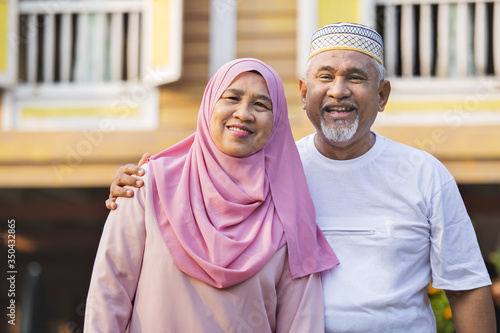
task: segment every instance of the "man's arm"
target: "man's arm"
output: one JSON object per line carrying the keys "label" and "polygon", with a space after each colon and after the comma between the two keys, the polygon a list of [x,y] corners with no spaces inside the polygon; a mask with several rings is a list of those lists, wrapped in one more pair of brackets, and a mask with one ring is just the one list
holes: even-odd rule
{"label": "man's arm", "polygon": [[493,333],[497,332],[495,315],[490,287],[488,286],[470,290],[456,291],[445,290],[452,312],[453,319],[457,333]]}
{"label": "man's arm", "polygon": [[136,176],[144,176],[144,169],[140,168],[148,159],[151,155],[147,153],[142,156],[137,166],[133,164],[128,164],[119,168],[116,173],[113,179],[112,183],[110,187],[110,192],[109,199],[106,200],[106,207],[111,210],[117,209],[116,198],[119,197],[132,197],[134,191],[125,189],[124,186],[127,185],[135,187],[142,187],[144,183],[142,180],[137,178]]}

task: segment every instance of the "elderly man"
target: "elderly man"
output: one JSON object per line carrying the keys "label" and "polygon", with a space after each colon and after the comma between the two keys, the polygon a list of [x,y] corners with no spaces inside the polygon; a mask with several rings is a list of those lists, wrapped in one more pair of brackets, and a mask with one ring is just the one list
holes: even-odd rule
{"label": "elderly man", "polygon": [[[495,324],[493,306],[489,287],[491,283],[479,249],[473,228],[453,177],[438,160],[427,153],[382,137],[370,130],[378,113],[384,111],[391,89],[390,82],[386,80],[383,64],[383,44],[381,36],[370,28],[352,23],[340,23],[325,26],[314,33],[305,75],[300,81],[300,91],[303,107],[317,132],[301,139],[297,143],[316,210],[317,222],[338,256],[341,265],[322,274],[325,308],[325,327],[328,332],[433,332],[437,329],[427,293],[431,280],[435,288],[444,289],[449,299],[457,332],[494,332]],[[114,196],[129,196],[121,186],[135,184],[136,178],[127,175],[140,174],[140,167],[128,165],[118,171],[112,186],[111,197],[107,202],[108,208],[115,209]]]}

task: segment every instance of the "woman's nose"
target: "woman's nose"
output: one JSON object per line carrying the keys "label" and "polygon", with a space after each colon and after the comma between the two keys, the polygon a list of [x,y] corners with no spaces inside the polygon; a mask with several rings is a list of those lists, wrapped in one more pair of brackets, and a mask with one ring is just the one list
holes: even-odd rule
{"label": "woman's nose", "polygon": [[233,114],[233,117],[240,119],[242,121],[250,121],[254,119],[254,117],[251,110],[251,105],[250,105],[246,103],[241,103],[237,108]]}

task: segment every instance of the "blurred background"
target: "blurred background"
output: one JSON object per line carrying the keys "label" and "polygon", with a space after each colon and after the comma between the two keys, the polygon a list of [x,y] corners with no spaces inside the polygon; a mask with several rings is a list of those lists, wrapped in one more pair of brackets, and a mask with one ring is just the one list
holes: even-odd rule
{"label": "blurred background", "polygon": [[[362,23],[378,30],[384,36],[386,65],[393,89],[386,111],[379,115],[374,128],[376,132],[397,141],[428,151],[442,161],[455,177],[475,227],[483,255],[494,277],[500,266],[500,1],[334,0],[51,0],[0,0],[0,184],[1,280],[0,303],[3,310],[0,332],[82,332],[86,295],[94,259],[103,225],[108,213],[104,205],[114,173],[122,164],[137,163],[144,152],[156,153],[186,137],[195,130],[196,117],[204,88],[211,75],[225,62],[237,57],[257,57],[275,68],[284,82],[293,133],[297,140],[313,131],[299,100],[298,79],[302,74],[312,31],[325,24],[343,21]],[[439,291],[431,290],[440,332],[453,332],[449,310]],[[16,304],[15,325],[8,324],[9,305],[13,298]],[[13,250],[8,236],[15,232],[15,260],[13,268],[7,257]],[[15,297],[12,293],[11,275],[15,276]]]}

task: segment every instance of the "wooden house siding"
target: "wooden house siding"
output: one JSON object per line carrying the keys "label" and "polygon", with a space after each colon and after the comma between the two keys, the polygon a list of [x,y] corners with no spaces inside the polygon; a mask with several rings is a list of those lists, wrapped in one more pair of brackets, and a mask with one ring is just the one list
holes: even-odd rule
{"label": "wooden house siding", "polygon": [[7,188],[52,187],[104,187],[108,186],[117,168],[125,163],[136,163],[144,152],[156,153],[186,137],[195,130],[196,118],[204,89],[208,79],[208,46],[209,2],[204,0],[185,0],[184,4],[183,61],[181,78],[176,82],[164,85],[160,89],[160,116],[158,129],[154,131],[124,132],[103,130],[63,132],[0,132],[0,172],[10,175],[0,183],[0,187]]}
{"label": "wooden house siding", "polygon": [[[203,91],[209,77],[209,0],[184,0],[182,76],[178,81],[160,86],[160,108],[158,128],[154,131],[124,132],[115,132],[98,129],[94,131],[54,132],[0,132],[0,172],[6,175],[0,184],[3,188],[44,187],[95,187],[108,186],[117,168],[125,163],[136,163],[144,152],[156,153],[186,137],[195,130],[197,115]],[[254,57],[264,61],[276,69],[283,81],[289,109],[290,122],[296,140],[315,131],[304,112],[299,96],[297,66],[297,2],[286,0],[232,1],[237,7],[237,48],[236,53],[238,57]],[[461,119],[464,126],[392,126],[375,124],[375,130],[380,134],[409,145],[429,151],[442,161],[452,172],[459,183],[500,183],[500,133],[498,125],[484,126],[469,126],[465,116]],[[389,116],[390,110],[380,117]]]}

